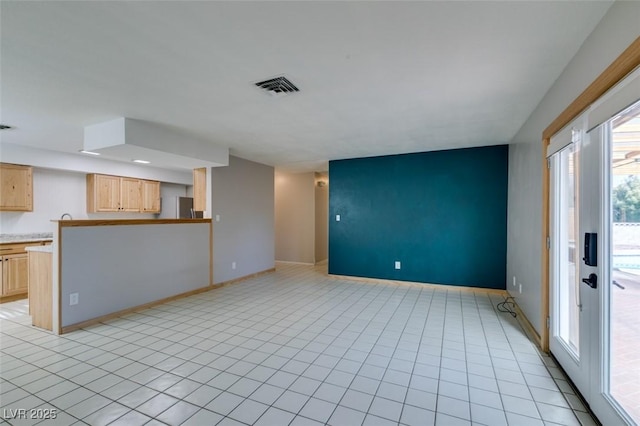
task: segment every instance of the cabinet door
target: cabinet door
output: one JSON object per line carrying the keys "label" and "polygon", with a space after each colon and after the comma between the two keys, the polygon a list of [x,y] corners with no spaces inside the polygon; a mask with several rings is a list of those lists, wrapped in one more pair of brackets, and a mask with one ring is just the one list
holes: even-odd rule
{"label": "cabinet door", "polygon": [[160,213],[160,182],[154,181],[150,181],[142,180],[141,183],[142,205],[142,211],[149,213]]}
{"label": "cabinet door", "polygon": [[207,168],[198,168],[193,170],[193,198],[194,196],[193,205],[193,209],[197,211],[204,211],[206,208],[206,176]]}
{"label": "cabinet door", "polygon": [[116,212],[120,210],[120,178],[116,176],[102,175],[94,175],[95,183],[95,211],[100,212]]}
{"label": "cabinet door", "polygon": [[3,270],[2,285],[3,289],[2,294],[4,296],[26,293],[28,288],[28,257],[26,253],[22,254],[8,255],[2,258],[2,266]]}
{"label": "cabinet door", "polygon": [[138,179],[121,177],[121,211],[130,212],[140,212],[141,208],[140,180]]}
{"label": "cabinet door", "polygon": [[32,190],[32,168],[27,166],[14,165],[10,164],[0,164],[0,211],[33,211]]}

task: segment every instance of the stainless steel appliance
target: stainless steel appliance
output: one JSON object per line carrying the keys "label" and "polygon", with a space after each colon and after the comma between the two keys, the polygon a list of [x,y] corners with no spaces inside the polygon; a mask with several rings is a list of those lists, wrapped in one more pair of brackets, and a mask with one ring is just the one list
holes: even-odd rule
{"label": "stainless steel appliance", "polygon": [[193,201],[193,197],[177,197],[177,217],[181,219],[185,219],[192,218]]}

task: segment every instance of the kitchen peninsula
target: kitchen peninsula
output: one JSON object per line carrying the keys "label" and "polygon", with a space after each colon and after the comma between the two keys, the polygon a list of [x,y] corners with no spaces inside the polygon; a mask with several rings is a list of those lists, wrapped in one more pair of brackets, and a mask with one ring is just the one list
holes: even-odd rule
{"label": "kitchen peninsula", "polygon": [[[70,220],[58,221],[53,236],[51,267],[51,314],[52,332],[60,334],[141,308],[210,289],[212,285],[212,223],[210,219],[157,219],[153,220]],[[37,297],[29,298],[36,306],[30,306],[31,312],[42,311],[40,304],[50,302]]]}

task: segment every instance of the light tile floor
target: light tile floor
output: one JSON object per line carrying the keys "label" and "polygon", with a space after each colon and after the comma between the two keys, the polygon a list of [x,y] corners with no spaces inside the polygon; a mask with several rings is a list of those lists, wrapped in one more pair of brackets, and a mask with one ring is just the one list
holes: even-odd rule
{"label": "light tile floor", "polygon": [[[278,265],[277,272],[145,310],[59,337],[31,327],[25,301],[0,306],[0,409],[3,419],[0,424],[27,425],[39,423],[46,425],[179,425],[385,425],[594,425],[591,419],[551,358],[540,355],[513,317],[494,309],[502,297],[484,292],[464,292],[451,288],[389,283],[374,284],[331,278],[322,269],[304,266]],[[57,410],[56,420],[29,419],[31,414],[45,414]],[[39,410],[17,420],[16,409]]]}

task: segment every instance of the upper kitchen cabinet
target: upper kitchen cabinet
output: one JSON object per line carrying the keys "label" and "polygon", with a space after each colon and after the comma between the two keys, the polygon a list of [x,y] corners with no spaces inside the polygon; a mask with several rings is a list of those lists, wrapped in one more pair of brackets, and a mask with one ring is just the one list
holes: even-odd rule
{"label": "upper kitchen cabinet", "polygon": [[142,180],[141,183],[142,205],[141,212],[152,213],[159,213],[161,209],[160,202],[160,182],[156,181],[152,181]]}
{"label": "upper kitchen cabinet", "polygon": [[87,212],[115,212],[120,211],[120,177],[116,176],[89,174],[87,176]]}
{"label": "upper kitchen cabinet", "polygon": [[33,186],[32,167],[12,164],[0,163],[0,211],[33,211]]}
{"label": "upper kitchen cabinet", "polygon": [[91,213],[102,212],[133,212],[156,213],[160,213],[160,182],[143,180],[134,178],[94,174],[87,174],[87,212]]}
{"label": "upper kitchen cabinet", "polygon": [[197,211],[204,211],[206,208],[206,168],[197,168],[193,170],[193,209]]}
{"label": "upper kitchen cabinet", "polygon": [[121,211],[128,212],[140,212],[142,207],[141,198],[141,181],[138,179],[123,177],[120,180]]}

